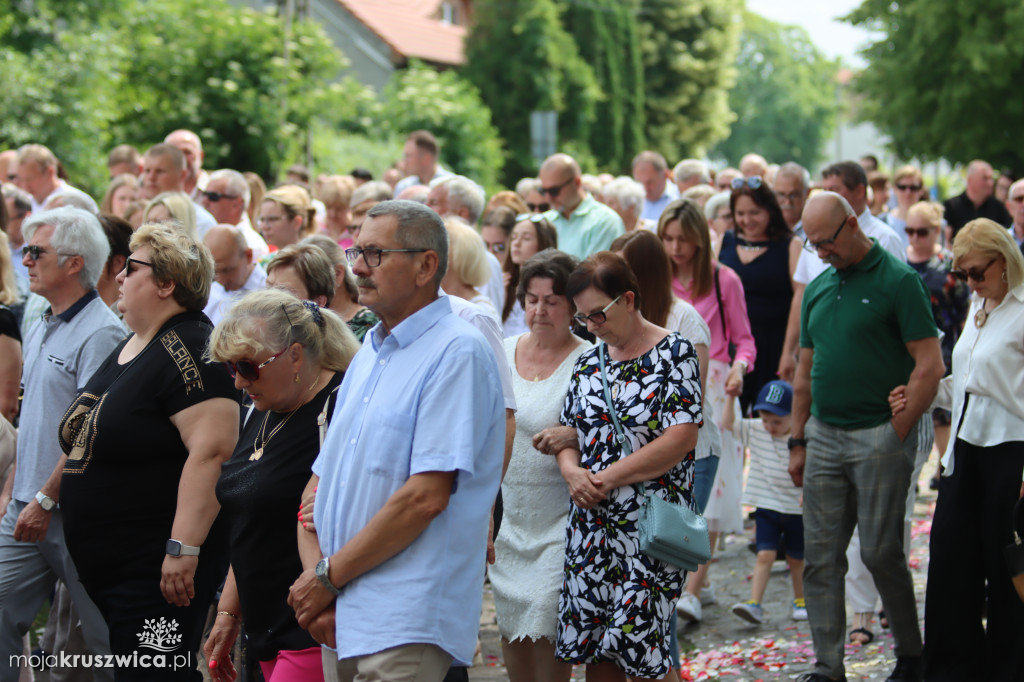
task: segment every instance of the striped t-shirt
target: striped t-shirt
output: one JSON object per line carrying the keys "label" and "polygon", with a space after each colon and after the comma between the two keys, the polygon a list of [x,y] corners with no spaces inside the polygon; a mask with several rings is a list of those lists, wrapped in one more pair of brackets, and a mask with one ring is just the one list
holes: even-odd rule
{"label": "striped t-shirt", "polygon": [[762,420],[758,418],[738,420],[734,427],[734,434],[741,444],[750,449],[750,465],[742,500],[743,504],[787,514],[802,514],[801,501],[802,490],[795,486],[788,472],[789,460],[789,451],[787,445],[787,438],[774,438],[765,430]]}

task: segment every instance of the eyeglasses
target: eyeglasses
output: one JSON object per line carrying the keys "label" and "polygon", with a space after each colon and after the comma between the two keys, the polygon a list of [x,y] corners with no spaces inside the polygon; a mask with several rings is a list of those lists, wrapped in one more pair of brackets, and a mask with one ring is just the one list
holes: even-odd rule
{"label": "eyeglasses", "polygon": [[994,258],[982,268],[973,268],[968,270],[956,269],[952,270],[951,273],[955,278],[961,281],[965,281],[969,278],[974,280],[976,282],[981,283],[985,281],[985,273],[999,258]]}
{"label": "eyeglasses", "polygon": [[528,210],[535,213],[548,211],[552,207],[547,203],[531,203],[527,202]]}
{"label": "eyeglasses", "polygon": [[[36,261],[44,254],[50,252],[47,248],[37,245],[24,245],[21,251],[23,257],[27,256],[32,262]],[[57,252],[58,256],[69,257],[77,255]]]}
{"label": "eyeglasses", "polygon": [[240,375],[248,381],[253,382],[258,380],[260,376],[260,370],[275,360],[287,351],[289,347],[286,347],[263,362],[257,365],[252,360],[240,360],[236,362],[226,361],[225,363],[233,379],[236,375]]}
{"label": "eyeglasses", "polygon": [[570,178],[570,179],[566,181],[559,185],[552,187],[541,187],[539,190],[540,193],[553,197],[558,195],[566,186],[573,182],[574,178]]}
{"label": "eyeglasses", "polygon": [[922,238],[927,237],[931,232],[933,228],[919,228],[905,227],[905,231],[908,236],[916,236]]}
{"label": "eyeglasses", "polygon": [[746,178],[740,177],[734,178],[731,182],[731,188],[734,190],[739,190],[745,185],[751,189],[755,190],[761,187],[763,183],[763,179],[759,176],[753,176]]}
{"label": "eyeglasses", "polygon": [[218,202],[223,199],[230,199],[237,198],[233,195],[230,195],[222,193],[210,191],[200,191],[210,202]]}
{"label": "eyeglasses", "polygon": [[922,190],[923,186],[924,185],[918,184],[911,185],[907,184],[898,184],[894,185],[898,191],[913,191],[918,192]]}
{"label": "eyeglasses", "polygon": [[487,245],[488,250],[492,253],[497,255],[506,252],[506,245],[503,241],[491,244]]}
{"label": "eyeglasses", "polygon": [[357,262],[361,255],[366,265],[371,268],[378,267],[381,263],[382,254],[387,253],[419,253],[428,251],[428,249],[419,248],[417,249],[391,249],[369,248],[363,248],[354,247],[345,250],[345,255],[348,261],[353,264]]}
{"label": "eyeglasses", "polygon": [[781,192],[776,191],[775,194],[780,203],[784,200],[791,202],[795,202],[801,199],[805,195],[801,192],[797,191],[787,193]]}
{"label": "eyeglasses", "polygon": [[257,222],[259,225],[263,225],[277,222],[285,219],[285,216],[262,216],[262,215],[258,218]]}
{"label": "eyeglasses", "polygon": [[839,234],[848,221],[850,216],[847,216],[840,225],[831,238],[826,239],[818,242],[812,242],[806,237],[803,244],[804,249],[816,254],[819,249],[831,247],[834,243]]}
{"label": "eyeglasses", "polygon": [[606,313],[615,303],[619,301],[622,296],[621,293],[601,310],[587,315],[580,313],[575,314],[573,318],[579,325],[584,326],[589,322],[598,325],[603,324],[607,318]]}
{"label": "eyeglasses", "polygon": [[128,257],[126,260],[125,268],[126,278],[138,269],[131,266],[134,264],[138,266],[147,266],[152,267],[152,263],[146,262]]}
{"label": "eyeglasses", "polygon": [[1013,197],[1011,197],[1011,201],[1015,202],[1016,203],[1024,203],[1024,194]]}

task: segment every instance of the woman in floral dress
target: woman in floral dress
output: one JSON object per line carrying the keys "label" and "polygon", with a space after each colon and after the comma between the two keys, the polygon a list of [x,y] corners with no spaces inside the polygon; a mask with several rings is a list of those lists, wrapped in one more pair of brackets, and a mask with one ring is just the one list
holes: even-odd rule
{"label": "woman in floral dress", "polygon": [[[702,419],[699,367],[693,347],[682,337],[644,319],[639,311],[639,290],[635,276],[620,255],[602,251],[584,261],[569,279],[568,293],[578,308],[577,320],[599,339],[599,346],[583,353],[575,364],[560,422],[577,428],[578,448],[561,449],[557,460],[572,500],[566,537],[566,562],[560,602],[556,654],[566,661],[587,664],[587,680],[674,679],[669,648],[669,626],[686,571],[640,553],[636,526],[641,498],[636,488],[643,486],[647,493],[694,508],[692,493],[694,448]],[[614,409],[629,444],[625,448],[618,443],[603,390],[599,351],[606,354],[606,372]]]}

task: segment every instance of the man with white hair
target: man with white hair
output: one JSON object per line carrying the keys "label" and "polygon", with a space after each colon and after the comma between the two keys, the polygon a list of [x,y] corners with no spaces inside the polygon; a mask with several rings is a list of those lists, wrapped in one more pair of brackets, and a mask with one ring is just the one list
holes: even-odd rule
{"label": "man with white hair", "polygon": [[1024,242],[1024,179],[1015,182],[1010,186],[1007,196],[1007,204],[1012,207],[1012,211],[1011,215],[1013,220],[1010,229],[1010,233],[1020,248]]}
{"label": "man with white hair", "polygon": [[808,171],[795,162],[788,162],[779,167],[776,173],[772,187],[787,224],[797,237],[803,238],[803,233],[801,223],[802,212],[810,189],[810,177]]}
{"label": "man with white hair", "polygon": [[665,158],[658,152],[648,150],[640,153],[634,158],[631,165],[633,179],[640,183],[645,189],[645,200],[641,218],[657,221],[665,207],[671,201],[679,197],[679,192],[672,180]]}
{"label": "man with white hair", "polygon": [[[22,258],[28,268],[31,291],[45,298],[51,305],[42,322],[34,326],[24,342],[23,396],[15,470],[0,496],[0,648],[0,661],[21,653],[22,637],[59,578],[67,587],[79,612],[87,645],[92,654],[109,654],[106,623],[82,586],[65,546],[62,513],[57,505],[65,459],[57,436],[61,414],[126,334],[123,326],[97,293],[95,286],[106,264],[111,247],[96,217],[83,210],[66,207],[33,215],[22,227],[27,241]],[[0,680],[7,682],[19,679],[16,665],[0,666]],[[112,679],[112,669],[93,668],[95,678]]]}
{"label": "man with white hair", "polygon": [[221,169],[211,173],[205,189],[198,191],[200,204],[214,217],[218,224],[236,226],[244,237],[257,262],[269,254],[269,248],[263,237],[252,227],[247,210],[251,201],[251,193],[248,183],[243,175],[237,171],[229,169]]}
{"label": "man with white hair", "polygon": [[183,185],[183,191],[195,201],[199,201],[199,191],[206,189],[209,179],[206,172],[201,168],[205,157],[201,140],[197,134],[189,130],[181,129],[170,132],[163,141],[178,148],[185,157],[187,173]]}
{"label": "man with white hair", "polygon": [[[485,205],[485,195],[483,189],[474,182],[463,176],[455,175],[436,179],[432,182],[427,198],[426,205],[443,217],[452,215],[460,217],[472,226],[476,226]],[[491,301],[499,311],[503,309],[505,288],[501,264],[493,254],[487,251],[487,261],[491,271],[491,276],[488,283],[476,289]]]}
{"label": "man with white hair", "polygon": [[644,219],[641,215],[645,200],[644,186],[627,176],[620,176],[605,185],[602,191],[602,201],[618,214],[623,221],[626,231],[629,232],[638,229],[654,230],[656,226],[656,221]]}
{"label": "man with white hair", "polygon": [[696,159],[684,159],[677,164],[673,170],[673,176],[679,191],[680,195],[688,189],[695,186],[703,184],[711,184],[711,176],[707,164],[700,160]]}
{"label": "man with white hair", "polygon": [[36,212],[41,211],[51,197],[58,193],[78,195],[90,206],[93,213],[98,213],[98,207],[93,199],[84,192],[73,187],[56,176],[58,162],[52,151],[43,145],[30,144],[19,148],[17,160],[16,185],[32,196],[32,210]]}
{"label": "man with white hair", "polygon": [[977,218],[988,218],[1006,227],[1010,226],[1013,220],[1003,203],[994,197],[994,172],[990,164],[982,160],[974,160],[967,166],[965,191],[961,194],[946,200],[944,204],[945,210],[944,217],[949,228],[947,237],[951,240],[963,225]]}
{"label": "man with white hair", "polygon": [[752,177],[757,176],[763,179],[768,169],[768,161],[762,156],[755,153],[747,153],[741,160],[739,167],[740,171],[744,177]]}

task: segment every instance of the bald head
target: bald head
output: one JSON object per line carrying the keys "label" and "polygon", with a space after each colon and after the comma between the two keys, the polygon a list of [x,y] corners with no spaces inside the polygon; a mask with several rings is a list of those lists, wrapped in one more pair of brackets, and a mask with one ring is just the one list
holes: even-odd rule
{"label": "bald head", "polygon": [[982,160],[974,160],[968,165],[966,177],[966,193],[969,199],[977,206],[984,202],[994,193],[994,173],[991,165]]}
{"label": "bald head", "polygon": [[215,279],[228,291],[238,290],[243,286],[250,275],[254,266],[251,250],[248,246],[244,235],[236,226],[221,224],[210,228],[204,237],[203,241],[213,256],[215,267]]}
{"label": "bald head", "polygon": [[860,262],[867,254],[873,243],[859,228],[857,214],[846,199],[838,193],[824,191],[816,194],[807,201],[803,215],[803,225],[808,243],[822,260],[841,270],[845,269]]}
{"label": "bald head", "polygon": [[817,193],[807,200],[803,214],[804,221],[811,220],[815,222],[823,221],[836,225],[846,217],[857,215],[846,199],[837,193],[828,191],[823,191]]}
{"label": "bald head", "polygon": [[541,182],[541,191],[549,200],[552,206],[564,215],[569,216],[586,196],[586,190],[582,187],[581,176],[581,170],[575,159],[565,153],[557,153],[547,158],[541,165],[539,173],[539,178]]}
{"label": "bald head", "polygon": [[189,130],[180,129],[171,132],[166,137],[164,142],[177,148],[184,155],[187,172],[185,183],[185,193],[191,193],[195,186],[202,167],[204,156],[201,140],[197,134]]}
{"label": "bald head", "polygon": [[542,174],[545,170],[563,175],[566,179],[580,177],[582,173],[580,166],[574,158],[564,153],[557,153],[548,157],[542,164],[540,169]]}
{"label": "bald head", "polygon": [[768,168],[767,160],[761,155],[754,153],[749,153],[742,158],[739,166],[740,170],[744,177],[749,177],[758,176],[764,178],[766,172]]}

